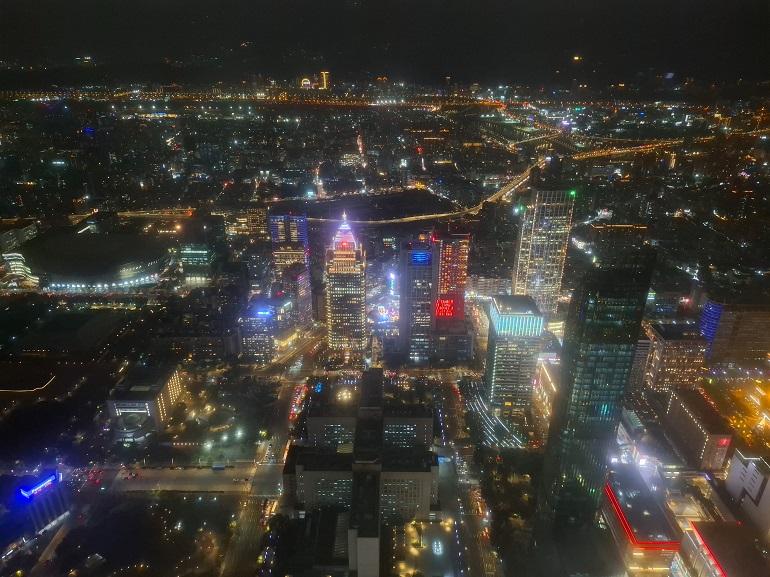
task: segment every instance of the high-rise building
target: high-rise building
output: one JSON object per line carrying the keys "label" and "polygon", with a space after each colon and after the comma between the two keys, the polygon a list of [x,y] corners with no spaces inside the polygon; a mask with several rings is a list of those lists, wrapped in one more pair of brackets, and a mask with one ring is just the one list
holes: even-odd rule
{"label": "high-rise building", "polygon": [[562,386],[556,398],[546,453],[544,477],[544,513],[559,525],[579,525],[594,518],[600,502],[606,474],[608,454],[614,443],[633,361],[650,281],[653,256],[644,246],[625,251],[622,259],[609,245],[601,251],[598,259],[588,271],[573,296],[566,324],[562,361]]}
{"label": "high-rise building", "polygon": [[250,303],[244,315],[238,319],[238,323],[241,343],[241,353],[243,357],[257,364],[262,365],[270,363],[275,355],[275,337],[277,333],[275,306],[267,299],[258,299]]}
{"label": "high-rise building", "polygon": [[664,429],[668,434],[678,451],[689,465],[700,470],[719,470],[724,466],[732,439],[731,430],[716,410],[698,390],[672,390],[663,420]]}
{"label": "high-rise building", "polygon": [[706,341],[700,334],[697,326],[693,323],[646,323],[645,331],[652,345],[646,367],[644,383],[647,388],[656,392],[668,392],[675,389],[696,387],[703,376],[705,364]]}
{"label": "high-rise building", "polygon": [[455,232],[445,226],[436,229],[433,234],[433,243],[434,265],[436,269],[437,289],[434,310],[434,317],[435,323],[464,319],[464,304],[468,267],[468,258],[470,246],[470,234],[465,232]]}
{"label": "high-rise building", "polygon": [[269,238],[267,222],[267,207],[262,203],[258,203],[246,209],[246,220],[248,233],[259,240],[268,240]]}
{"label": "high-rise building", "polygon": [[344,213],[343,220],[326,252],[326,314],[329,348],[333,351],[361,352],[365,349],[367,336],[365,297],[365,254],[363,248],[357,242]]}
{"label": "high-rise building", "polygon": [[303,263],[295,263],[284,270],[281,282],[282,291],[291,299],[295,324],[300,327],[307,327],[312,321],[312,297],[310,275],[308,268]]}
{"label": "high-rise building", "polygon": [[708,300],[703,306],[700,322],[701,333],[708,343],[707,358],[712,363],[725,363],[729,362],[753,364],[767,360],[770,355],[770,304],[740,304]]}
{"label": "high-rise building", "polygon": [[279,245],[285,243],[290,243],[301,244],[307,248],[308,246],[308,233],[307,218],[304,214],[300,215],[286,214],[270,214],[268,221],[270,237],[273,245]]}
{"label": "high-rise building", "polygon": [[272,254],[273,264],[275,271],[275,278],[280,280],[285,271],[297,263],[307,267],[309,264],[308,252],[307,247],[299,243],[291,243],[287,242],[278,244],[273,246]]}
{"label": "high-rise building", "polygon": [[561,284],[572,219],[576,191],[564,190],[535,190],[531,201],[524,213],[516,253],[512,283],[512,293],[520,295],[530,295],[535,301],[540,311],[548,317],[556,311]]}
{"label": "high-rise building", "polygon": [[505,418],[518,418],[531,410],[533,397],[533,385],[538,357],[542,343],[544,318],[531,297],[521,296],[497,295],[490,303],[489,314],[490,319],[485,378],[490,404]]}
{"label": "high-rise building", "polygon": [[399,336],[401,341],[401,349],[410,363],[421,364],[428,362],[431,352],[431,311],[434,300],[433,257],[433,247],[431,243],[419,240],[404,243],[401,249],[400,256]]}

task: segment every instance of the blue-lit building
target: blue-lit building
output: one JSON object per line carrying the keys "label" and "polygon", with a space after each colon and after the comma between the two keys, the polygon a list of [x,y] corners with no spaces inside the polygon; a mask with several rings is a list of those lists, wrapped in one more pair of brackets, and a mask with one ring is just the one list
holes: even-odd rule
{"label": "blue-lit building", "polygon": [[277,299],[257,298],[250,302],[244,315],[238,319],[242,358],[260,365],[268,364],[273,361],[278,347],[277,339],[283,339],[287,330],[291,330],[294,318],[292,307],[292,302],[290,298]]}
{"label": "blue-lit building", "polygon": [[707,342],[706,358],[712,363],[736,363],[752,365],[766,361],[770,356],[770,306],[766,304],[741,304],[722,302],[710,299],[703,305],[700,321],[700,332]]}
{"label": "blue-lit building", "polygon": [[35,532],[38,533],[44,530],[62,518],[69,511],[69,500],[67,492],[61,482],[62,478],[59,472],[49,470],[38,478],[28,483],[23,483],[18,489],[18,500],[28,513]]}
{"label": "blue-lit building", "polygon": [[433,254],[432,245],[426,237],[425,241],[418,240],[403,244],[400,254],[399,327],[400,348],[410,364],[424,364],[428,362],[431,352],[431,312],[434,295],[435,284],[433,280]]}
{"label": "blue-lit building", "polygon": [[533,299],[528,296],[497,295],[489,302],[489,330],[485,378],[489,402],[501,416],[510,420],[518,420],[531,410],[533,387],[538,355],[541,349],[544,318]]}
{"label": "blue-lit building", "polygon": [[566,324],[562,360],[562,386],[555,399],[545,460],[543,510],[558,527],[580,524],[594,520],[601,500],[607,469],[608,454],[614,443],[637,344],[649,286],[654,254],[643,246],[628,246],[620,253],[611,241],[600,251],[598,260],[587,272],[579,287],[574,292]]}
{"label": "blue-lit building", "polygon": [[307,248],[309,244],[308,239],[308,233],[307,218],[304,214],[300,215],[287,214],[283,215],[275,214],[271,214],[268,218],[268,224],[271,241],[275,245],[288,243],[293,244],[300,244]]}

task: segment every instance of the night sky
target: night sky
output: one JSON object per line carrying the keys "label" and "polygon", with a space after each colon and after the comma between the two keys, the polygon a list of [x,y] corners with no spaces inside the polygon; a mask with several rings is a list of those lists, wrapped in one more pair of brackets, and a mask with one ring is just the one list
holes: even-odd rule
{"label": "night sky", "polygon": [[[337,78],[357,79],[385,73],[392,78],[439,84],[447,74],[459,82],[553,82],[572,78],[631,81],[639,74],[674,73],[679,77],[693,76],[703,81],[770,78],[770,3],[765,0],[383,0],[47,0],[0,0],[0,58],[30,64],[46,61],[51,66],[69,65],[76,56],[91,55],[102,65],[99,70],[0,74],[2,84],[83,80],[241,80],[259,73],[285,78],[329,68]],[[581,65],[571,63],[574,53],[585,57]],[[185,66],[172,63],[181,59]]]}

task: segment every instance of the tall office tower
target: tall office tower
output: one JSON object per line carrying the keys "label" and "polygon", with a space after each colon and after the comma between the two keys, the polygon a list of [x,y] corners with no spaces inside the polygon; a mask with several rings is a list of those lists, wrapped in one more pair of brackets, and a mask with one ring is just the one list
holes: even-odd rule
{"label": "tall office tower", "polygon": [[281,284],[283,290],[291,300],[293,305],[292,309],[296,325],[300,327],[307,327],[312,321],[312,297],[310,277],[310,273],[307,267],[301,263],[295,263],[289,267],[283,272]]}
{"label": "tall office tower", "polygon": [[250,303],[244,315],[238,319],[238,324],[241,348],[241,353],[244,358],[261,365],[271,363],[275,354],[275,337],[277,333],[276,310],[275,304],[269,299],[258,299]]}
{"label": "tall office tower", "polygon": [[543,495],[544,512],[556,526],[578,525],[593,519],[598,509],[605,480],[608,455],[614,443],[637,344],[655,255],[645,246],[629,247],[620,256],[610,243],[599,247],[596,261],[586,274],[573,296],[566,324],[562,360],[562,386],[554,403],[551,429],[546,450]]}
{"label": "tall office tower", "polygon": [[400,289],[399,336],[401,343],[401,349],[411,364],[425,364],[431,355],[431,310],[434,299],[433,260],[433,248],[428,237],[405,243],[400,250]]}
{"label": "tall office tower", "polygon": [[260,203],[256,203],[246,209],[246,218],[248,233],[259,240],[268,240],[269,238],[267,222],[267,208],[261,201]]}
{"label": "tall office tower", "polygon": [[669,392],[676,389],[697,387],[704,375],[705,365],[706,340],[700,335],[698,327],[695,323],[645,323],[645,331],[651,343],[651,349],[645,372],[645,387],[656,392]]}
{"label": "tall office tower", "polygon": [[272,258],[275,271],[275,278],[280,280],[285,271],[295,264],[301,264],[307,267],[309,264],[309,258],[308,249],[303,245],[299,243],[292,243],[288,242],[278,244],[273,246],[272,254]]}
{"label": "tall office tower", "polygon": [[561,190],[534,190],[531,202],[524,212],[516,253],[512,282],[512,294],[532,296],[541,312],[548,317],[556,312],[570,231],[575,197],[575,191]]}
{"label": "tall office tower", "polygon": [[485,378],[489,401],[502,417],[514,420],[519,419],[531,410],[533,395],[533,385],[539,352],[541,348],[544,319],[533,299],[527,296],[498,295],[492,298],[489,310],[490,319]]}
{"label": "tall office tower", "polygon": [[326,251],[326,312],[329,348],[334,351],[362,352],[365,348],[366,342],[365,273],[365,254],[363,249],[356,241],[344,213],[343,221],[335,235],[332,244]]}
{"label": "tall office tower", "polygon": [[271,214],[268,219],[268,223],[270,236],[273,245],[278,245],[288,243],[302,244],[303,246],[308,247],[308,228],[306,215],[278,214]]}
{"label": "tall office tower", "polygon": [[468,258],[470,246],[470,233],[451,231],[447,225],[434,229],[433,240],[434,267],[436,271],[437,291],[434,309],[434,320],[440,322],[464,319],[464,303],[468,266]]}
{"label": "tall office tower", "polygon": [[700,330],[708,345],[706,356],[711,363],[740,363],[748,365],[758,364],[767,360],[770,353],[770,304],[742,304],[718,301],[710,299],[703,306],[700,322]]}

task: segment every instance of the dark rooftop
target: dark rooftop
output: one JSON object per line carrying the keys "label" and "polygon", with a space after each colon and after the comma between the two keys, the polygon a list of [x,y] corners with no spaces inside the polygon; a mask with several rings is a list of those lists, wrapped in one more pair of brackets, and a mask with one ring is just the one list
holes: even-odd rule
{"label": "dark rooftop", "polygon": [[380,489],[379,474],[372,472],[359,472],[354,475],[352,504],[350,526],[358,529],[358,537],[374,538],[379,536],[380,525],[379,508],[379,497]]}
{"label": "dark rooftop", "polygon": [[706,341],[700,333],[699,326],[695,323],[652,323],[651,328],[665,340],[689,340]]}
{"label": "dark rooftop", "polygon": [[297,465],[301,465],[305,470],[341,471],[352,470],[353,459],[353,455],[349,453],[338,453],[332,450],[326,448],[301,446],[292,444],[287,455],[283,471],[284,474],[295,474]]}
{"label": "dark rooftop", "polygon": [[730,435],[732,432],[728,425],[714,407],[702,393],[697,390],[682,389],[673,392],[672,395],[678,396],[682,402],[687,408],[708,430],[710,434],[717,434]]}
{"label": "dark rooftop", "polygon": [[87,233],[79,234],[71,227],[52,230],[25,243],[22,252],[27,263],[34,272],[80,279],[87,281],[95,279],[115,280],[118,276],[121,268],[132,263],[147,263],[163,257],[167,252],[167,247],[157,239],[128,233],[113,233],[105,234]]}
{"label": "dark rooftop", "polygon": [[146,366],[140,365],[136,365],[127,371],[126,376],[118,384],[113,392],[111,398],[123,400],[138,400],[148,398],[154,398],[157,394],[169,380],[176,369],[175,365]]}
{"label": "dark rooftop", "polygon": [[770,577],[770,568],[761,555],[755,544],[758,540],[757,535],[748,527],[742,524],[726,522],[694,522],[693,526],[697,534],[702,540],[713,557],[717,561],[724,573],[730,577]]}

